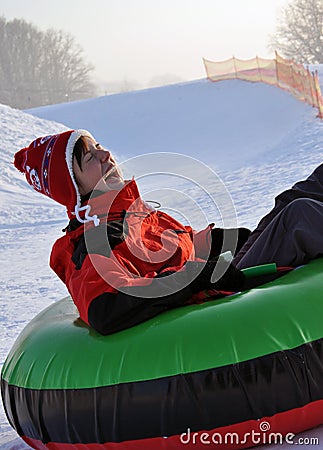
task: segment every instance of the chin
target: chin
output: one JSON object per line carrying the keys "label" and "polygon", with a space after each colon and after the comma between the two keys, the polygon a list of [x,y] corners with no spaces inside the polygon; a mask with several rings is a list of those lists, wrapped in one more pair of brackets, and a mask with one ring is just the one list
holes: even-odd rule
{"label": "chin", "polygon": [[108,190],[117,190],[121,189],[124,185],[124,179],[121,177],[112,176],[105,180],[105,183]]}
{"label": "chin", "polygon": [[105,189],[103,190],[119,190],[123,187],[125,182],[122,175],[121,171],[118,167],[114,167],[110,174],[104,179]]}

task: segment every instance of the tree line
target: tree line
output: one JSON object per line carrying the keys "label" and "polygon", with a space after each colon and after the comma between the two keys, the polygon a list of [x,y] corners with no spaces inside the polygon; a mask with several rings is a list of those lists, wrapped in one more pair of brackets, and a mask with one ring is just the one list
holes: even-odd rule
{"label": "tree line", "polygon": [[85,61],[82,49],[71,35],[65,32],[53,30],[41,31],[32,24],[20,19],[14,19],[8,22],[4,17],[0,17],[0,103],[9,105],[16,108],[24,109],[44,105],[59,103],[69,100],[77,100],[95,96],[95,87],[90,78],[93,67]]}

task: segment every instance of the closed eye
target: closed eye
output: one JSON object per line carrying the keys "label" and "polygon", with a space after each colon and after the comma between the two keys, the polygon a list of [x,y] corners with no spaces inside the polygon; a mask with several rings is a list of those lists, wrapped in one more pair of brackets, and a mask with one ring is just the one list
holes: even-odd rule
{"label": "closed eye", "polygon": [[84,157],[84,161],[87,162],[89,162],[93,157],[92,153],[91,152],[87,152]]}

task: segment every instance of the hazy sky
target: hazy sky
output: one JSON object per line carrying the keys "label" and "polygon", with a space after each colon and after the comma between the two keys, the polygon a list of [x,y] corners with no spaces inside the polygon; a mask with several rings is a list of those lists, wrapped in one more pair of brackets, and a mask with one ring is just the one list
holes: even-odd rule
{"label": "hazy sky", "polygon": [[137,80],[141,84],[148,83],[153,78],[169,74],[175,75],[185,81],[205,77],[202,57],[213,60],[221,60],[229,58],[233,55],[241,59],[251,58],[257,55],[267,57],[274,56],[267,49],[269,33],[274,32],[278,15],[288,0],[50,0],[0,0],[0,15],[4,15],[6,19],[21,18],[33,23],[43,30],[51,27],[65,30],[73,35],[84,50],[87,60],[95,66],[94,77],[98,80],[107,81]]}

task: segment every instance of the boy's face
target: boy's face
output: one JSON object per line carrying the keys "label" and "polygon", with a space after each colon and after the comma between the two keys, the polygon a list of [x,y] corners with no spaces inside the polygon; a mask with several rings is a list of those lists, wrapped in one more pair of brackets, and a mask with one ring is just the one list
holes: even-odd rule
{"label": "boy's face", "polygon": [[81,162],[81,166],[80,168],[74,156],[73,161],[73,169],[76,181],[81,195],[84,195],[96,189],[104,192],[113,189],[119,189],[123,184],[123,179],[121,174],[114,159],[109,151],[104,149],[101,145],[95,142],[92,138],[86,137],[88,149],[83,152]]}

